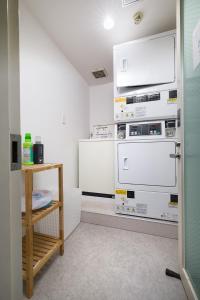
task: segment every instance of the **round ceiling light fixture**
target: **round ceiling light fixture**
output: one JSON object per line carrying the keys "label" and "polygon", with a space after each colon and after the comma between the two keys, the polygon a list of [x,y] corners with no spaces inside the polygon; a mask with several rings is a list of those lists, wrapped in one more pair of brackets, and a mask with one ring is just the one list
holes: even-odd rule
{"label": "round ceiling light fixture", "polygon": [[104,20],[104,21],[103,25],[106,30],[111,30],[114,26],[115,23],[114,22],[113,18],[109,16],[106,16]]}

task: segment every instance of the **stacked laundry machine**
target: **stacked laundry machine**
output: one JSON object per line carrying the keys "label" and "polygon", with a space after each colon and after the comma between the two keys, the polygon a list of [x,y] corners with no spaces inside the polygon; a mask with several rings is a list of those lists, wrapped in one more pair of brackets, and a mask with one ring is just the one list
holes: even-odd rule
{"label": "stacked laundry machine", "polygon": [[[177,119],[177,92],[175,62],[176,61],[175,46],[175,32],[168,32],[163,34],[151,37],[135,42],[128,43],[114,47],[114,97],[115,142],[115,212],[120,214],[176,222],[178,221],[178,162],[180,146],[177,133],[178,120]],[[154,54],[148,58],[146,52],[148,50]],[[153,53],[153,47],[157,54]],[[159,71],[159,75],[154,73]]]}

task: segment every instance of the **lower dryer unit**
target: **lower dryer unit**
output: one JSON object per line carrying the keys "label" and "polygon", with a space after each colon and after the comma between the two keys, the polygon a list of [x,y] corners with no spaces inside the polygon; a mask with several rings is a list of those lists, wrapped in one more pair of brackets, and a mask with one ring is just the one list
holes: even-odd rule
{"label": "lower dryer unit", "polygon": [[173,121],[174,127],[169,130],[166,121],[135,123],[126,124],[126,139],[116,141],[115,148],[115,212],[117,213],[157,219],[178,222],[178,193],[177,170],[177,160],[179,148],[179,144],[175,136],[175,120]]}

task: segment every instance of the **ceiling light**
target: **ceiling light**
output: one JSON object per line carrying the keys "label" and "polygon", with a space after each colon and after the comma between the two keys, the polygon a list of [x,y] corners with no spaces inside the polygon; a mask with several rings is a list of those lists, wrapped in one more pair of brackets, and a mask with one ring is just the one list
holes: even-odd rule
{"label": "ceiling light", "polygon": [[109,16],[107,16],[104,20],[104,24],[103,24],[105,29],[107,30],[111,30],[114,26],[114,20]]}

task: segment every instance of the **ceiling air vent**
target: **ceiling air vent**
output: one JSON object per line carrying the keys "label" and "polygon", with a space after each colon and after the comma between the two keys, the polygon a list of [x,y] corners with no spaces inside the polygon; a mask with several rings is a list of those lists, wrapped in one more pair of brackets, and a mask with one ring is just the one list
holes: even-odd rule
{"label": "ceiling air vent", "polygon": [[122,7],[125,7],[131,4],[133,4],[137,2],[139,2],[139,0],[122,0]]}
{"label": "ceiling air vent", "polygon": [[92,72],[93,76],[97,79],[106,77],[106,73],[105,69],[101,69],[101,70],[94,71]]}

